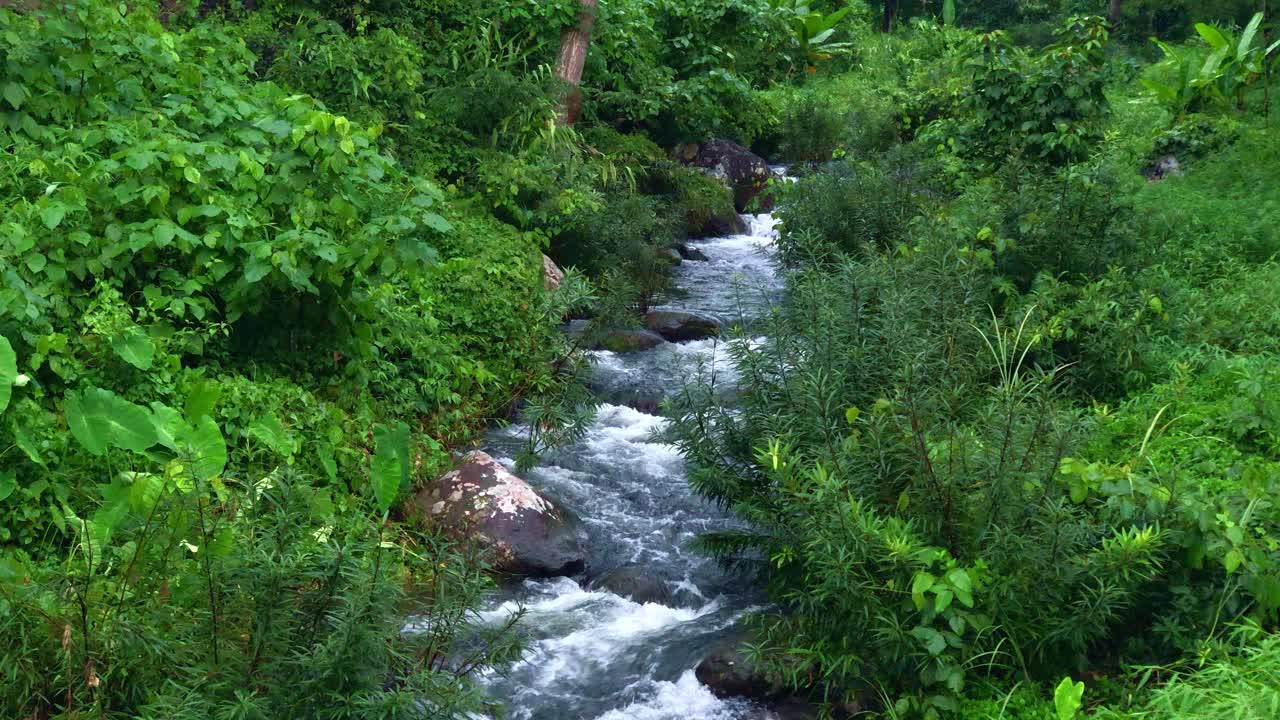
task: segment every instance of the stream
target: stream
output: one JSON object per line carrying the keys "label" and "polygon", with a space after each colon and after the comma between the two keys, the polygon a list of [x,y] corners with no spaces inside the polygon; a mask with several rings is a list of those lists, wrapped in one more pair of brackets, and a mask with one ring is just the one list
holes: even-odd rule
{"label": "stream", "polygon": [[[733,370],[722,340],[700,340],[626,354],[597,351],[592,385],[603,403],[590,430],[579,443],[551,454],[524,476],[532,485],[578,515],[589,537],[586,577],[531,579],[495,597],[482,614],[486,621],[500,622],[521,605],[528,611],[522,625],[530,640],[526,655],[512,669],[481,679],[489,694],[505,706],[505,718],[524,720],[761,720],[772,716],[744,700],[719,700],[695,678],[694,667],[752,604],[760,601],[742,582],[722,574],[714,561],[689,547],[691,540],[703,532],[732,526],[725,512],[692,494],[686,480],[682,458],[672,446],[654,440],[668,421],[627,405],[647,406],[639,400],[677,391],[698,369],[715,371],[718,383],[733,383]],[[684,291],[668,308],[714,317],[726,328],[760,317],[782,288],[771,257],[775,223],[770,215],[744,216],[749,228],[745,234],[690,242],[707,257],[705,261],[685,260],[676,270],[675,284]],[[661,601],[638,602],[591,584],[617,568],[633,571],[647,584],[661,588]],[[492,434],[487,450],[510,467],[523,430],[515,427]]]}

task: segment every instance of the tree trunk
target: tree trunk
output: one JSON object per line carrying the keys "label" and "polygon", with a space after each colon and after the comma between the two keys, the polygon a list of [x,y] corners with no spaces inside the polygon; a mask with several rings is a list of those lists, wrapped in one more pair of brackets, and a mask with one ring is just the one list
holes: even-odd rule
{"label": "tree trunk", "polygon": [[898,0],[883,0],[884,6],[884,10],[882,20],[882,32],[887,33],[891,31],[894,19],[898,9]]}
{"label": "tree trunk", "polygon": [[562,99],[558,125],[572,125],[578,118],[581,112],[581,94],[579,86],[590,41],[590,33],[594,23],[597,0],[580,0],[581,9],[578,15],[578,24],[565,29],[562,34],[555,74],[557,78],[568,86]]}
{"label": "tree trunk", "polygon": [[1122,4],[1122,0],[1109,0],[1108,18],[1110,25],[1114,28],[1118,26],[1121,18]]}

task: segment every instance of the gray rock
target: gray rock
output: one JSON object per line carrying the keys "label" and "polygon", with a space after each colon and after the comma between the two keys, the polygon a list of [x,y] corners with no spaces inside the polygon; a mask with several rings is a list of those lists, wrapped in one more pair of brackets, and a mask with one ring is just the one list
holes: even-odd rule
{"label": "gray rock", "polygon": [[754,710],[747,716],[747,720],[816,720],[821,716],[817,705],[798,698],[787,698],[779,701],[768,702]]}
{"label": "gray rock", "polygon": [[691,313],[678,311],[650,311],[644,318],[644,326],[671,342],[679,342],[709,338],[718,335],[721,328],[717,321]]}
{"label": "gray rock", "polygon": [[735,211],[721,214],[713,212],[700,227],[690,227],[689,232],[691,237],[722,237],[747,233],[747,222]]}
{"label": "gray rock", "polygon": [[748,149],[731,141],[713,138],[700,146],[692,163],[706,170],[709,174],[722,180],[733,190],[735,208],[740,212],[746,212],[752,201],[760,196],[760,210],[767,212],[773,208],[772,196],[761,195],[773,175],[767,163]]}
{"label": "gray rock", "polygon": [[[780,683],[771,681],[764,673],[751,666],[740,648],[753,638],[749,632],[739,631],[718,643],[695,669],[697,679],[719,698],[739,697],[752,700],[760,705],[761,714],[749,716],[754,720],[811,720],[820,716],[820,706],[803,693],[798,694],[790,692]],[[860,716],[866,709],[860,698],[833,708],[833,717],[839,720]],[[821,696],[818,688],[813,688],[816,698]]]}
{"label": "gray rock", "polygon": [[1158,180],[1165,177],[1176,176],[1181,176],[1183,173],[1178,160],[1175,155],[1170,154],[1161,158],[1144,173],[1149,180]]}
{"label": "gray rock", "polygon": [[511,473],[496,460],[484,452],[474,451],[466,456],[459,467],[443,475],[433,484],[420,490],[412,501],[417,516],[427,523],[443,529],[450,534],[476,542],[490,550],[490,561],[496,571],[512,575],[546,577],[579,574],[585,569],[584,534],[572,516],[541,495],[523,480]]}

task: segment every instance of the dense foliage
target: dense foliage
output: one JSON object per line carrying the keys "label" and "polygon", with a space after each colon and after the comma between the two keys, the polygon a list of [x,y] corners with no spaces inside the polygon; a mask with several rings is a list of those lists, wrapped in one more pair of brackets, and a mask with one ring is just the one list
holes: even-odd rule
{"label": "dense foliage", "polygon": [[[530,432],[523,461],[579,436],[591,414],[582,344],[667,297],[672,248],[735,221],[730,190],[677,160],[679,145],[726,137],[793,166],[800,181],[777,189],[788,294],[765,324],[766,342],[732,344],[742,383],[732,395],[694,384],[674,404],[673,439],[689,459],[694,487],[745,519],[744,530],[705,537],[706,548],[759,577],[774,603],[753,618],[752,660],[786,685],[837,708],[855,697],[867,711],[895,717],[1273,717],[1280,585],[1280,450],[1277,137],[1271,126],[1270,76],[1278,70],[1274,20],[1251,2],[1125,0],[1114,23],[1103,0],[810,0],[600,0],[581,86],[583,119],[557,123],[566,89],[554,70],[563,29],[577,23],[577,0],[412,0],[118,3],[50,0],[0,6],[0,679],[0,716],[19,718],[460,718],[500,712],[472,680],[519,657],[518,623],[479,624],[475,610],[492,584],[485,554],[415,523],[401,508],[406,495],[444,470],[484,427],[522,413]],[[577,269],[549,292],[542,253]],[[571,340],[559,329],[566,317],[592,317],[591,330]]]}
{"label": "dense foliage", "polygon": [[[1234,673],[1255,659],[1262,674],[1280,615],[1280,539],[1272,376],[1280,366],[1257,322],[1273,315],[1261,278],[1274,278],[1276,201],[1272,196],[1277,138],[1266,126],[1263,72],[1189,119],[1156,85],[1164,63],[1138,74],[1110,43],[1101,18],[1067,17],[1044,50],[1015,47],[1000,33],[981,35],[924,21],[902,36],[865,47],[858,77],[821,77],[794,101],[822,117],[793,121],[830,142],[820,153],[798,145],[797,160],[829,160],[782,190],[780,247],[789,295],[766,324],[767,342],[731,346],[743,382],[731,408],[714,387],[693,385],[679,399],[672,436],[690,461],[694,487],[746,519],[747,529],[704,536],[706,549],[761,578],[777,606],[756,614],[750,655],[774,679],[837,707],[878,705],[895,717],[1073,717],[1044,699],[1063,677],[1118,676],[1133,665],[1177,666],[1184,659],[1215,653],[1221,664],[1140,700],[1114,698],[1111,716],[1183,717],[1181,706],[1214,718],[1276,699]],[[1236,34],[1204,25],[1185,52],[1207,54],[1219,47],[1260,69],[1267,61],[1259,21]],[[890,141],[847,129],[869,115],[897,124]],[[1172,154],[1183,164],[1168,174],[1152,169]],[[1074,691],[1069,681],[1056,694],[1063,704]]]}

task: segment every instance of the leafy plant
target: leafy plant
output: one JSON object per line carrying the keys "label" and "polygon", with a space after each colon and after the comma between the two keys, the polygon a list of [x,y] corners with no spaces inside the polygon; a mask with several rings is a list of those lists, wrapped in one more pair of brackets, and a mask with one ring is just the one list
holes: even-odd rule
{"label": "leafy plant", "polygon": [[847,53],[852,46],[850,42],[840,42],[830,41],[838,25],[853,10],[852,6],[847,5],[829,13],[824,13],[813,8],[813,4],[808,0],[770,0],[771,5],[786,18],[802,54],[811,66],[820,61],[827,60],[838,54]]}
{"label": "leafy plant", "polygon": [[1005,34],[999,31],[981,37],[975,64],[974,87],[968,98],[977,126],[990,137],[973,140],[987,145],[996,144],[992,151],[998,156],[1003,147],[1025,147],[1033,156],[1058,164],[1083,158],[1100,136],[1100,121],[1110,108],[1103,91],[1105,51],[1109,38],[1105,20],[1098,17],[1075,16],[1068,19],[1054,32],[1058,41],[1034,55],[1012,45]]}
{"label": "leafy plant", "polygon": [[1256,13],[1237,38],[1229,30],[1198,22],[1195,29],[1208,48],[1207,52],[1199,48],[1179,48],[1158,40],[1154,40],[1165,57],[1165,65],[1172,73],[1172,82],[1163,82],[1150,78],[1143,78],[1142,83],[1179,116],[1221,103],[1233,102],[1237,109],[1244,110],[1244,92],[1264,75],[1267,59],[1280,45],[1280,40],[1263,49],[1258,34],[1264,19],[1263,13]]}
{"label": "leafy plant", "polygon": [[1076,717],[1082,705],[1084,682],[1075,682],[1069,677],[1065,677],[1056,687],[1054,691],[1054,705],[1058,720],[1071,720]]}

